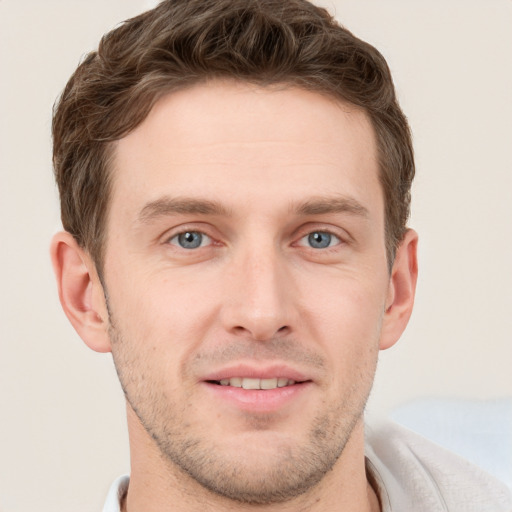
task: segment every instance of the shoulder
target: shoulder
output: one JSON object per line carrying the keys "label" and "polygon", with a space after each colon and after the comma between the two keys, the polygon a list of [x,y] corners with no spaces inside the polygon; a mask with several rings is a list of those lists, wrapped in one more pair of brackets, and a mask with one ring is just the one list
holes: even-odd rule
{"label": "shoulder", "polygon": [[417,512],[512,512],[512,497],[507,487],[471,463],[403,427],[390,423],[375,428],[367,427],[366,444],[367,470],[380,492],[384,510],[388,509],[394,512],[413,510]]}

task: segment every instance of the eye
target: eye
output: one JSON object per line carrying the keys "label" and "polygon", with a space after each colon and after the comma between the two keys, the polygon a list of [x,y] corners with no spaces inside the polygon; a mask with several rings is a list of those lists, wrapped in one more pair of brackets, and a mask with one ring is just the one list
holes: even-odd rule
{"label": "eye", "polygon": [[173,236],[169,241],[169,243],[173,244],[185,249],[194,249],[208,245],[211,243],[211,239],[206,235],[198,231],[186,231]]}
{"label": "eye", "polygon": [[324,249],[337,245],[342,242],[337,236],[331,233],[324,231],[314,231],[303,237],[300,241],[301,245],[307,245],[312,248],[317,249]]}

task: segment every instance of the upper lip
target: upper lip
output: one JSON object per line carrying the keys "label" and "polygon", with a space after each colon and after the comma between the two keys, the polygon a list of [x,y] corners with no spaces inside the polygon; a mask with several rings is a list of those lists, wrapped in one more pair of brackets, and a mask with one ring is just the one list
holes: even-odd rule
{"label": "upper lip", "polygon": [[265,379],[280,378],[286,378],[298,382],[304,382],[312,379],[298,370],[285,365],[277,365],[275,364],[263,366],[244,364],[238,364],[214,371],[204,376],[201,380],[206,381],[219,381],[224,379],[228,379],[236,377],[245,378]]}

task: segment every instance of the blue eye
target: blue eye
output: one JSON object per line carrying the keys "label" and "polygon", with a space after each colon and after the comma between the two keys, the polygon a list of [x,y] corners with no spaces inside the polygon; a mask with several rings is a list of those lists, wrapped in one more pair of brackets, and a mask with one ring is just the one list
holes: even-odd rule
{"label": "blue eye", "polygon": [[311,247],[315,249],[322,249],[330,247],[339,243],[340,239],[334,235],[328,232],[322,231],[316,231],[307,235],[303,240],[307,239],[307,244]]}
{"label": "blue eye", "polygon": [[210,242],[210,238],[206,235],[200,232],[196,231],[185,231],[187,232],[180,233],[176,235],[170,239],[170,243],[174,245],[178,245],[182,248],[187,249],[195,249],[203,246]]}

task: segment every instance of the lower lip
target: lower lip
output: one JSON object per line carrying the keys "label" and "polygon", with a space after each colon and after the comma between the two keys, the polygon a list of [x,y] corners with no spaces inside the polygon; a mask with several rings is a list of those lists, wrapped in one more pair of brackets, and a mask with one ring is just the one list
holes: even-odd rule
{"label": "lower lip", "polygon": [[293,403],[310,388],[312,383],[308,381],[270,390],[248,390],[241,388],[229,386],[224,386],[207,382],[203,383],[214,396],[227,402],[239,409],[250,412],[261,412],[263,413],[276,412]]}

